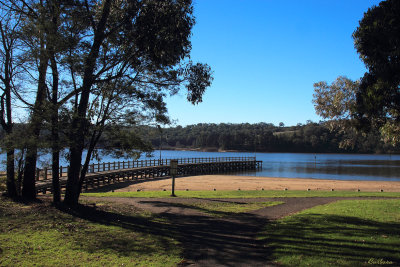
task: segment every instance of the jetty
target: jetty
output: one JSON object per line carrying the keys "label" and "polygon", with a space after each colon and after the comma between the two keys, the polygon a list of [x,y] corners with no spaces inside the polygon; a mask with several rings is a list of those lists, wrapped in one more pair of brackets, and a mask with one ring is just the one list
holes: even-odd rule
{"label": "jetty", "polygon": [[[83,185],[83,191],[111,184],[128,181],[147,181],[171,176],[170,171],[171,160],[178,161],[177,169],[177,173],[176,177],[212,174],[230,173],[244,171],[255,171],[262,168],[262,161],[257,161],[255,157],[216,157],[214,158],[190,158],[166,159],[156,160],[158,159],[98,163],[90,164]],[[37,169],[36,176],[36,191],[40,194],[45,194],[53,191],[51,178],[52,176],[51,167],[41,169]],[[65,189],[67,180],[68,167],[61,167],[59,172],[61,190]]]}

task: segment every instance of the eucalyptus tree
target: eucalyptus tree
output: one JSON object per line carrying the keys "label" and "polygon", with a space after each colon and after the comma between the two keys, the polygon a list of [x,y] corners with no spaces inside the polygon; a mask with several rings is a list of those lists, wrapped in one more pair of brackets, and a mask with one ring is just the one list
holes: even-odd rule
{"label": "eucalyptus tree", "polygon": [[[169,124],[165,100],[165,96],[176,94],[182,87],[186,87],[188,101],[194,104],[201,102],[203,93],[212,82],[212,73],[209,65],[192,62],[189,57],[191,48],[190,35],[194,24],[193,7],[190,0],[165,1],[145,0],[83,0],[47,1],[31,0],[21,1],[14,0],[7,2],[14,13],[24,17],[23,30],[24,42],[26,54],[25,67],[36,87],[34,103],[25,102],[31,108],[28,146],[24,171],[23,195],[28,198],[35,198],[35,174],[38,146],[38,138],[43,127],[50,124],[53,155],[53,187],[58,190],[59,134],[65,132],[67,139],[69,166],[65,203],[76,204],[84,181],[89,161],[96,153],[96,146],[105,128],[112,129],[113,142],[108,145],[108,149],[117,141],[124,144],[124,152],[132,152],[134,148],[141,150],[149,150],[149,144],[140,138],[126,126],[148,123]],[[87,154],[82,167],[81,165],[83,149],[87,149]],[[59,201],[60,197],[56,189],[55,202]]]}
{"label": "eucalyptus tree", "polygon": [[[199,63],[195,64],[188,60],[191,48],[190,37],[194,22],[192,2],[187,0],[175,1],[119,1],[105,0],[103,1],[81,1],[85,8],[80,15],[86,27],[81,33],[80,50],[75,51],[75,57],[80,59],[72,65],[76,75],[77,93],[72,97],[70,118],[69,165],[67,188],[64,202],[68,204],[76,204],[79,197],[91,154],[106,124],[115,121],[126,124],[131,123],[136,124],[147,120],[163,123],[169,123],[164,97],[169,94],[176,94],[183,85],[188,89],[188,101],[194,104],[201,102],[204,90],[210,85],[212,78],[210,67]],[[88,146],[88,151],[84,165],[81,168],[82,152]],[[90,142],[85,142],[87,135],[91,132]]]}
{"label": "eucalyptus tree", "polygon": [[[58,107],[57,102],[59,78],[56,59],[60,56],[61,49],[65,47],[65,40],[59,27],[66,24],[60,23],[63,14],[65,17],[65,10],[62,10],[63,3],[71,1],[55,1],[50,0],[46,1],[30,0],[25,1],[11,0],[2,2],[11,13],[21,18],[21,24],[19,36],[21,43],[21,48],[22,54],[21,59],[26,77],[23,89],[24,93],[16,95],[29,109],[28,127],[24,141],[26,148],[25,164],[23,170],[23,180],[22,197],[32,199],[36,198],[35,182],[35,178],[37,158],[39,143],[39,137],[45,122],[52,120],[52,133],[57,133],[56,123],[54,114],[58,114]],[[53,153],[53,184],[55,191],[55,200],[59,199],[58,172],[58,157]],[[53,152],[56,144],[58,140],[53,138],[52,141]],[[32,87],[37,89],[32,91]]]}
{"label": "eucalyptus tree", "polygon": [[379,130],[384,141],[395,146],[400,143],[400,42],[400,2],[395,0],[381,1],[378,6],[373,6],[365,13],[353,35],[354,43],[356,49],[368,70],[359,81],[354,82],[344,77],[339,77],[331,86],[323,82],[314,84],[315,89],[314,102],[317,113],[324,118],[332,119],[331,125],[338,125],[343,129],[350,131],[362,130],[364,132],[373,132]]}
{"label": "eucalyptus tree", "polygon": [[357,141],[358,132],[357,127],[358,123],[355,117],[357,113],[356,106],[356,96],[359,89],[360,81],[354,81],[344,76],[339,76],[330,84],[324,81],[318,82],[314,84],[313,102],[317,114],[321,116],[322,118],[327,120],[326,125],[331,131],[335,131],[342,134],[345,136],[339,143],[339,147],[343,148],[350,147],[354,147]]}
{"label": "eucalyptus tree", "polygon": [[353,35],[355,47],[361,59],[369,70],[361,80],[361,82],[357,95],[357,103],[358,119],[366,125],[379,127],[386,142],[396,144],[400,142],[400,33],[400,1],[394,0],[387,0],[379,3],[379,5],[371,7],[364,15]]}
{"label": "eucalyptus tree", "polygon": [[1,93],[0,100],[0,123],[5,133],[5,137],[3,139],[3,145],[4,145],[7,157],[6,162],[6,170],[7,174],[6,183],[7,193],[9,197],[14,197],[18,196],[15,178],[15,145],[13,133],[13,95],[16,90],[17,78],[19,71],[18,55],[19,53],[18,47],[20,44],[18,36],[18,33],[20,18],[13,16],[13,14],[8,12],[7,8],[0,3],[0,84]]}

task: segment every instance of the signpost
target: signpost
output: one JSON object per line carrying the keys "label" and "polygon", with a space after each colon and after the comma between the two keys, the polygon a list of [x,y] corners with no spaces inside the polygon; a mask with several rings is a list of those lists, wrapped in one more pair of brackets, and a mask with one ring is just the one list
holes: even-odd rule
{"label": "signpost", "polygon": [[178,160],[171,160],[170,163],[170,174],[172,177],[172,192],[171,196],[176,197],[175,192],[175,177],[177,174],[178,164]]}

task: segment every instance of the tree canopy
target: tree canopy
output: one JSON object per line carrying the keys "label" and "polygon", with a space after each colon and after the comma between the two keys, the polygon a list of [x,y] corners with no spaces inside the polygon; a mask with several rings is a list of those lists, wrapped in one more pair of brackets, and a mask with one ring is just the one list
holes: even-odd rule
{"label": "tree canopy", "polygon": [[[4,1],[0,2],[7,11],[20,17],[22,21],[19,36],[21,40],[24,68],[30,83],[29,90],[35,89],[29,96],[28,100],[18,95],[30,109],[27,131],[30,137],[26,147],[23,194],[30,199],[35,197],[35,174],[39,137],[47,130],[50,134],[50,140],[53,158],[53,188],[59,187],[57,165],[61,148],[60,139],[64,140],[68,148],[69,169],[65,202],[72,204],[77,203],[88,164],[92,157],[96,155],[97,144],[105,129],[114,131],[110,134],[113,138],[107,147],[111,150],[115,143],[123,144],[123,152],[136,152],[149,149],[149,145],[133,132],[126,130],[128,126],[143,124],[167,124],[171,121],[168,116],[165,100],[166,96],[176,94],[179,90],[186,88],[188,101],[195,105],[201,102],[205,89],[210,86],[213,78],[211,69],[207,64],[192,62],[190,58],[191,46],[190,38],[195,19],[191,0],[173,0],[167,1],[145,0],[74,0],[20,1],[16,0]],[[88,151],[84,159],[82,155],[84,150]]]}
{"label": "tree canopy", "polygon": [[365,132],[379,130],[385,142],[395,145],[400,142],[400,15],[400,1],[392,0],[381,1],[378,6],[373,6],[365,13],[353,35],[355,48],[368,70],[359,81],[354,82],[344,77],[339,77],[329,86],[325,81],[314,84],[315,93],[313,101],[315,105],[316,112],[324,118],[332,120],[333,125],[339,125],[347,131],[363,130]]}
{"label": "tree canopy", "polygon": [[374,125],[381,127],[381,131],[386,141],[394,143],[398,143],[400,134],[399,128],[400,116],[400,12],[400,2],[395,0],[386,0],[368,10],[364,15],[353,35],[355,47],[369,71],[362,78],[357,94],[357,118],[364,124]]}

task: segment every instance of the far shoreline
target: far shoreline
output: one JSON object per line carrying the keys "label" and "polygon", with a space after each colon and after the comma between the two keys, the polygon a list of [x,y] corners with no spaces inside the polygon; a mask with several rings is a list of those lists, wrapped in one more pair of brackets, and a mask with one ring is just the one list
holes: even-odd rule
{"label": "far shoreline", "polygon": [[[163,147],[162,146],[161,151],[177,151],[208,152],[231,153],[250,153],[254,154],[261,153],[269,153],[274,154],[272,153],[278,154],[282,153],[283,154],[330,154],[335,155],[333,154],[341,155],[339,154],[348,155],[400,155],[400,153],[371,153],[349,152],[344,152],[346,151],[340,152],[303,152],[295,151],[297,152],[283,151],[265,151],[243,150],[227,150],[221,149],[214,147],[196,148],[182,147]],[[157,148],[153,150],[153,154],[154,153],[161,150]]]}

